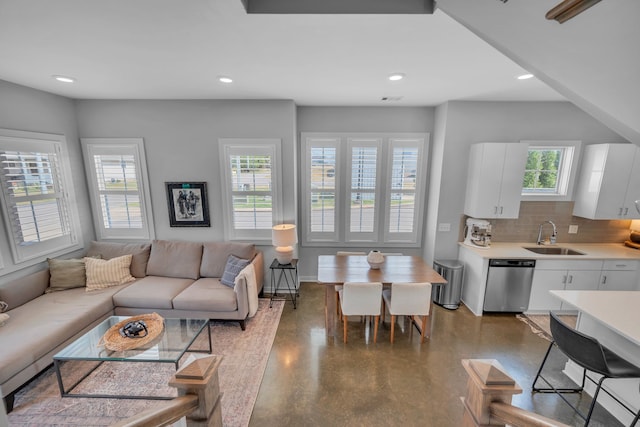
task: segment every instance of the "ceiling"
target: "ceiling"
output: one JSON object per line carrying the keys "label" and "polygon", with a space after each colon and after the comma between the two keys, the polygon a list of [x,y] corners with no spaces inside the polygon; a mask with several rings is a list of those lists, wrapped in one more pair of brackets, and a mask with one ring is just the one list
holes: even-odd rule
{"label": "ceiling", "polygon": [[[419,15],[301,15],[247,14],[241,0],[107,0],[0,0],[0,79],[76,99],[290,99],[300,106],[434,106],[450,100],[492,100],[541,101],[566,99],[537,79],[517,80],[526,71],[441,11]],[[54,81],[51,75],[65,75],[78,79],[73,85]],[[403,72],[407,77],[398,83],[386,79],[393,72]],[[219,83],[218,76],[233,77],[233,84]],[[382,101],[383,97],[402,97],[399,101]]]}

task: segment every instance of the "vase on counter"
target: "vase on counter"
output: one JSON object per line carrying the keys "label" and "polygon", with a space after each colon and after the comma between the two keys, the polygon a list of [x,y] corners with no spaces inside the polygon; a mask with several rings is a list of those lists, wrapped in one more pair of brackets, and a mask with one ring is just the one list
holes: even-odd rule
{"label": "vase on counter", "polygon": [[383,263],[384,261],[384,255],[378,251],[376,250],[372,250],[367,256],[367,261],[369,264],[371,269],[379,269]]}

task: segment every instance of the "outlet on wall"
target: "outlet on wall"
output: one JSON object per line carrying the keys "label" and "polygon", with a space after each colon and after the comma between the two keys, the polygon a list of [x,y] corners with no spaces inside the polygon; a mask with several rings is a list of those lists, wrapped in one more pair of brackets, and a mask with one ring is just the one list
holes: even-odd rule
{"label": "outlet on wall", "polygon": [[438,226],[438,231],[443,232],[449,232],[451,229],[451,224],[449,223],[440,223]]}
{"label": "outlet on wall", "polygon": [[571,234],[577,234],[578,232],[578,225],[570,225],[569,228],[568,233]]}

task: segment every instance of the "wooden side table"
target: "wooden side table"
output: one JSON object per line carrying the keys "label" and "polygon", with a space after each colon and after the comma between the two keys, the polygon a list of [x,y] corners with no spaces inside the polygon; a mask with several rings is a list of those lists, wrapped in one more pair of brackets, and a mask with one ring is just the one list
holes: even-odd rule
{"label": "wooden side table", "polygon": [[[287,300],[287,296],[279,297],[278,294],[278,290],[286,290],[282,287],[281,289],[283,277],[286,284],[286,288],[291,298],[295,310],[297,307],[297,300],[299,293],[298,271],[297,269],[298,259],[294,259],[288,264],[280,264],[277,259],[274,259],[270,266],[271,286],[270,308],[274,300]],[[279,269],[279,274],[275,271]],[[276,274],[278,275],[276,280]]]}

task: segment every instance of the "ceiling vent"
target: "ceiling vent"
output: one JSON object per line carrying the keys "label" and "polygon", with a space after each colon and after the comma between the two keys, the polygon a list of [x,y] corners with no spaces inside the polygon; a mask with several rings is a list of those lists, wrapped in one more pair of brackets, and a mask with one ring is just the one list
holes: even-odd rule
{"label": "ceiling vent", "polygon": [[386,97],[382,97],[381,100],[384,101],[398,101],[402,100],[403,97],[401,96],[390,96]]}

